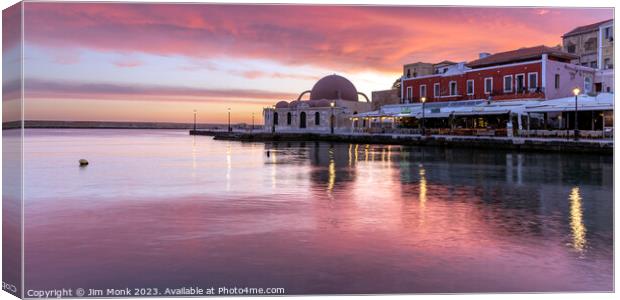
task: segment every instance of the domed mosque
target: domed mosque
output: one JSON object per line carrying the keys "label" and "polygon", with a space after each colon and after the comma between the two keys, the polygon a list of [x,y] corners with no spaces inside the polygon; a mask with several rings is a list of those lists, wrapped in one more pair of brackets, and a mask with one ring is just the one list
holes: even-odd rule
{"label": "domed mosque", "polygon": [[[317,81],[312,88],[301,93],[296,100],[288,101],[280,101],[271,107],[264,109],[264,128],[273,132],[284,131],[329,132],[336,132],[350,129],[352,124],[350,118],[359,113],[371,111],[371,104],[367,96],[357,90],[351,81],[344,77],[335,74],[326,76]],[[308,100],[301,100],[306,94],[310,94]]]}

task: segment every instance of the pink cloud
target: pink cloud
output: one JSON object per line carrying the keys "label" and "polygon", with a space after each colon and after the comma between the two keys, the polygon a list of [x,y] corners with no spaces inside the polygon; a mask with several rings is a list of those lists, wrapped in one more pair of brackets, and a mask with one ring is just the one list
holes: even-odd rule
{"label": "pink cloud", "polygon": [[139,60],[135,59],[126,59],[128,58],[124,59],[118,60],[112,63],[118,67],[124,68],[128,68],[137,67],[143,65],[143,62]]}
{"label": "pink cloud", "polygon": [[[511,8],[408,7],[281,5],[138,4],[102,3],[26,3],[26,10],[29,17],[26,21],[27,41],[33,43],[50,47],[84,47],[100,51],[141,52],[159,55],[183,55],[200,59],[224,56],[274,60],[287,65],[316,65],[324,68],[397,72],[403,63],[412,61],[471,60],[481,51],[493,52],[540,44],[554,45],[560,43],[561,34],[577,26],[613,17],[613,9]],[[550,11],[542,17],[536,13]]]}
{"label": "pink cloud", "polygon": [[23,3],[19,2],[7,8],[2,11],[2,47],[3,53],[6,53],[8,49],[18,46],[21,39],[22,32],[21,31],[21,9]]}
{"label": "pink cloud", "polygon": [[37,79],[25,79],[25,99],[66,99],[85,100],[89,99],[135,101],[186,101],[210,102],[217,101],[221,102],[238,101],[252,102],[256,101],[270,103],[280,99],[292,99],[295,94],[252,89],[219,89],[193,88],[173,86],[125,84],[93,83],[58,81]]}

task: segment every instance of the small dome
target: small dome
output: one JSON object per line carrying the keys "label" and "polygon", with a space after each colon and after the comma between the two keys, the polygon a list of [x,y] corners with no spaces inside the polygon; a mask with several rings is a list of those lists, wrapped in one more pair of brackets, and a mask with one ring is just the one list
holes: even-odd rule
{"label": "small dome", "polygon": [[276,103],[275,107],[278,108],[287,108],[289,107],[289,103],[286,101],[280,101]]}
{"label": "small dome", "polygon": [[300,108],[304,106],[303,103],[305,101],[296,100],[295,101],[291,101],[288,106],[288,108],[294,109],[295,108]]}
{"label": "small dome", "polygon": [[358,101],[358,97],[356,88],[349,80],[344,77],[337,75],[329,75],[316,82],[311,91],[310,100],[315,100],[326,99],[331,100],[340,99],[352,101]]}
{"label": "small dome", "polygon": [[329,107],[330,105],[330,101],[325,99],[320,99],[322,100],[308,100],[310,107]]}

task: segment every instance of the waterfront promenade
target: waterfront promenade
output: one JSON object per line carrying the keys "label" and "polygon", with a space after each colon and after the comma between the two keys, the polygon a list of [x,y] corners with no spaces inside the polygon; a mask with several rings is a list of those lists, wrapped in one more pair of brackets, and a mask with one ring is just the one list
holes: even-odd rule
{"label": "waterfront promenade", "polygon": [[613,139],[579,139],[579,140],[560,138],[497,137],[475,136],[430,135],[424,136],[417,134],[375,134],[338,132],[333,134],[326,133],[268,132],[263,131],[247,132],[235,131],[231,132],[206,130],[190,130],[189,135],[201,135],[212,136],[217,140],[258,141],[262,142],[275,141],[321,141],[371,144],[391,144],[425,146],[452,147],[480,148],[528,151],[575,152],[597,153],[604,154],[613,154]]}

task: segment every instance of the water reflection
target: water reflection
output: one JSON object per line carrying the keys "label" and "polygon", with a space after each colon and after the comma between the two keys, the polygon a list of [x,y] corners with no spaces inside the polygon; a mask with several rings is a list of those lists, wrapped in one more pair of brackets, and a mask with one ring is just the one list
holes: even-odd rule
{"label": "water reflection", "polygon": [[427,190],[425,172],[426,172],[422,164],[420,164],[419,167],[420,168],[419,173],[420,178],[419,189],[420,189],[419,196],[419,200],[422,208],[424,208],[425,207]]}
{"label": "water reflection", "polygon": [[586,229],[583,222],[582,206],[581,205],[582,199],[579,191],[579,187],[573,187],[571,191],[569,198],[570,202],[570,223],[572,231],[573,239],[573,245],[574,249],[580,252],[584,251],[586,244]]}
{"label": "water reflection", "polygon": [[[179,286],[192,283],[201,284],[259,286],[283,286],[291,293],[481,292],[502,291],[559,291],[612,290],[613,244],[612,157],[582,155],[521,153],[381,145],[336,144],[312,142],[244,143],[214,141],[206,137],[190,139],[185,132],[133,131],[43,131],[31,131],[25,143],[27,212],[26,219],[27,282],[34,288],[69,287],[68,282],[85,286]],[[92,163],[84,173],[75,168],[75,157],[87,153]]]}

